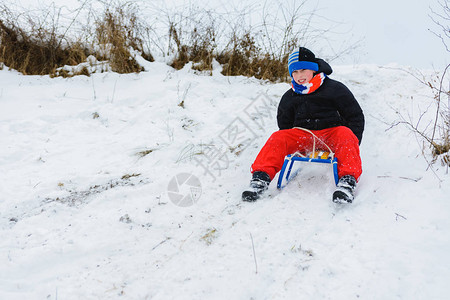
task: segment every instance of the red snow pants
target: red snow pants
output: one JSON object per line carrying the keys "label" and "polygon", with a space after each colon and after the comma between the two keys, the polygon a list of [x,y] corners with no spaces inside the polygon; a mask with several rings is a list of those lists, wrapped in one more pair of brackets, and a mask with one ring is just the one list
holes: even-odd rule
{"label": "red snow pants", "polygon": [[[273,133],[260,151],[251,167],[251,172],[262,171],[267,173],[272,180],[281,169],[286,155],[295,153],[296,151],[305,152],[312,151],[314,142],[314,137],[309,132],[294,128],[290,129],[280,130]],[[325,151],[329,151],[323,143],[329,146],[334,153],[338,163],[338,174],[339,178],[345,175],[352,175],[357,181],[362,173],[362,165],[359,148],[359,142],[357,138],[349,128],[344,126],[340,126],[319,130],[311,130],[319,138],[316,142],[316,149]]]}

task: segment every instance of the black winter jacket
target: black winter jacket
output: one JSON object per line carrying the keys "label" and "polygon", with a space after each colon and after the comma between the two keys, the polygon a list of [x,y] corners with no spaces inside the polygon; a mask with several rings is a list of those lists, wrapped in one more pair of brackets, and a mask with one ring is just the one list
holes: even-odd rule
{"label": "black winter jacket", "polygon": [[[282,97],[278,107],[277,118],[279,129],[289,129],[295,127],[300,127],[312,130],[317,130],[340,126],[345,126],[351,129],[361,143],[364,126],[364,117],[362,109],[353,95],[345,85],[337,81],[327,77],[320,88],[310,94],[297,94],[290,88]],[[328,63],[320,59],[316,59],[319,66],[319,72],[323,72],[328,75],[332,73],[332,70]]]}

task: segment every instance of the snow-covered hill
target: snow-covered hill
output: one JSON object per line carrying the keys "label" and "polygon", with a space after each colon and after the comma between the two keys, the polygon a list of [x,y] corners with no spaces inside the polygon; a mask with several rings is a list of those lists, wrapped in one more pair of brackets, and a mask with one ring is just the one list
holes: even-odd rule
{"label": "snow-covered hill", "polygon": [[[0,70],[0,299],[416,299],[448,299],[450,271],[450,187],[445,168],[436,165],[434,171],[428,170],[417,138],[404,126],[389,126],[400,118],[395,111],[415,117],[429,106],[432,95],[416,79],[398,70],[369,65],[335,67],[332,77],[345,83],[354,93],[366,114],[366,128],[361,147],[364,172],[357,189],[355,202],[347,206],[335,206],[331,201],[333,178],[329,166],[305,164],[299,175],[280,193],[272,182],[268,196],[255,203],[242,203],[239,196],[250,180],[249,168],[260,148],[271,133],[277,129],[275,115],[279,98],[290,87],[285,83],[275,84],[244,77],[223,77],[217,65],[212,76],[197,74],[187,66],[178,72],[160,62],[146,64],[146,73],[124,75],[107,73],[65,79],[42,76],[24,76],[13,71]],[[175,178],[186,173],[198,179],[191,203],[179,206],[173,193]],[[178,194],[187,195],[190,190],[183,187]]]}

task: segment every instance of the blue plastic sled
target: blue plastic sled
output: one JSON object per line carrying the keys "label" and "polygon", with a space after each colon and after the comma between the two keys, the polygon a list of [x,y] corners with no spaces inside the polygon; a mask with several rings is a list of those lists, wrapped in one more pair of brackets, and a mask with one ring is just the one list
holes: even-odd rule
{"label": "blue plastic sled", "polygon": [[[339,180],[338,176],[337,165],[337,159],[332,155],[328,152],[319,151],[315,151],[306,157],[299,156],[298,154],[291,154],[286,156],[281,170],[280,171],[277,186],[278,190],[282,188],[298,173],[294,173],[291,178],[291,172],[295,161],[332,164],[335,182],[336,186]],[[283,185],[283,180],[285,181],[285,185]]]}

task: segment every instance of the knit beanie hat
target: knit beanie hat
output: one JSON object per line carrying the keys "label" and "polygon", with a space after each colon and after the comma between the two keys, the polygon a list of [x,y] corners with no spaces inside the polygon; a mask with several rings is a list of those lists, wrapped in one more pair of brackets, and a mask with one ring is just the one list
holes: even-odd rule
{"label": "knit beanie hat", "polygon": [[318,65],[315,61],[316,61],[314,53],[309,50],[309,49],[302,47],[298,48],[300,49],[295,50],[289,55],[288,64],[289,73],[292,78],[292,75],[293,71],[303,69],[307,69],[312,70],[317,72],[319,70],[319,66]]}

